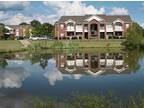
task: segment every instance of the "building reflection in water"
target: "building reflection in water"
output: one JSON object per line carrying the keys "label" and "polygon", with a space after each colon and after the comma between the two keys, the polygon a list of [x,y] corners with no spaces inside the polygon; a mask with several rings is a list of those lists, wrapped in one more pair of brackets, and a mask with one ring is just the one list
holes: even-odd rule
{"label": "building reflection in water", "polygon": [[99,75],[104,74],[102,75],[110,74],[127,73],[128,67],[128,65],[124,62],[124,58],[126,54],[122,53],[90,53],[74,53],[70,54],[62,53],[64,54],[60,54],[56,55],[56,65],[59,70],[64,74],[80,74],[95,75]]}

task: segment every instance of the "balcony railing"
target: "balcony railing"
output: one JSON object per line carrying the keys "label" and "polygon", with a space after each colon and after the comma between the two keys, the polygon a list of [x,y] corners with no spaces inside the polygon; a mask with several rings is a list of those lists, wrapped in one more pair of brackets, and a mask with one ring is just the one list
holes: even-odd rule
{"label": "balcony railing", "polygon": [[123,30],[122,26],[115,26],[115,31],[123,31]]}
{"label": "balcony railing", "polygon": [[74,31],[74,26],[67,26],[67,29],[65,30],[70,31]]}

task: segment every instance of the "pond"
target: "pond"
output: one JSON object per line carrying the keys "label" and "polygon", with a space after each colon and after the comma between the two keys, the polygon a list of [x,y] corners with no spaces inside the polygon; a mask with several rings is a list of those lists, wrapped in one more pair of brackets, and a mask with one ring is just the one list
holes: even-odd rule
{"label": "pond", "polygon": [[143,81],[144,83],[144,64],[143,53],[135,51],[131,52],[111,52],[107,51],[103,52],[102,51],[82,52],[74,51],[76,52],[69,52],[65,51],[59,52],[44,52],[40,51],[38,52],[26,52],[8,53],[10,54],[4,53],[0,54],[0,108],[18,108],[18,106],[22,108],[23,102],[31,97],[41,97],[39,98],[48,97],[53,97],[59,100],[69,98],[73,93],[92,94],[105,95],[109,92],[111,92],[116,96],[120,97],[121,99],[125,99],[130,96],[136,96],[139,92],[143,90],[144,86]]}

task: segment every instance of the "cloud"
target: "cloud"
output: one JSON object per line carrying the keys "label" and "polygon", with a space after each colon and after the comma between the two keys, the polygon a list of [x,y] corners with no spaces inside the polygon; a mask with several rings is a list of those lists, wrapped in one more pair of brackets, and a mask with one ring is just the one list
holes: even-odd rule
{"label": "cloud", "polygon": [[67,74],[62,74],[56,67],[56,63],[54,62],[57,62],[53,59],[50,59],[49,61],[49,65],[47,65],[51,67],[47,69],[51,69],[47,71],[44,75],[44,77],[46,77],[48,79],[49,83],[51,86],[55,86],[56,81],[61,81],[65,78],[72,78],[76,80],[78,80],[83,76],[80,74],[69,74],[71,75]]}
{"label": "cloud", "polygon": [[0,1],[0,11],[14,11],[23,10],[27,8],[30,4],[30,2],[24,1]]}
{"label": "cloud", "polygon": [[25,80],[29,75],[30,77],[31,72],[27,70],[22,67],[8,67],[10,68],[0,69],[0,88],[20,88],[22,85],[22,81]]}
{"label": "cloud", "polygon": [[111,12],[109,13],[112,15],[127,15],[128,13],[128,9],[124,8],[117,7],[113,7]]}
{"label": "cloud", "polygon": [[141,26],[142,27],[144,28],[144,23],[142,23]]}
{"label": "cloud", "polygon": [[8,14],[3,11],[0,11],[0,19],[1,21],[6,19],[10,16]]}
{"label": "cloud", "polygon": [[44,5],[53,7],[57,13],[58,16],[65,15],[78,15],[93,14],[102,14],[106,11],[105,10],[103,7],[99,9],[97,9],[93,6],[92,5],[86,6],[86,4],[80,1],[76,1],[70,2],[66,1],[58,2],[54,1],[56,2],[52,1],[46,1],[45,0]]}
{"label": "cloud", "polygon": [[55,21],[62,16],[67,15],[78,15],[93,14],[103,14],[105,13],[105,9],[106,8],[102,7],[98,9],[93,6],[94,5],[89,5],[87,6],[84,2],[78,1],[72,1],[74,2],[66,1],[57,1],[59,2],[55,1],[45,1],[44,4],[45,5],[52,8],[55,13],[50,16],[54,16],[50,18],[54,20],[52,21]]}
{"label": "cloud", "polygon": [[47,15],[35,14],[31,16],[27,16],[21,13],[16,13],[18,14],[12,15],[8,14],[2,11],[0,11],[0,22],[8,25],[17,25],[21,23],[22,22],[30,23],[31,21],[35,19],[41,22],[41,23],[48,22],[52,24],[54,24],[55,20],[55,17],[58,17],[55,15]]}

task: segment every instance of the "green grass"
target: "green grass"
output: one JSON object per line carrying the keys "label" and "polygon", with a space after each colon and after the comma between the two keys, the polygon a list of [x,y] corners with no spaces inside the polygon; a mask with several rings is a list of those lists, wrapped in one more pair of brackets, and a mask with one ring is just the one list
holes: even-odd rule
{"label": "green grass", "polygon": [[71,97],[68,97],[70,98],[64,100],[58,101],[54,99],[41,99],[39,98],[33,101],[33,104],[34,108],[144,108],[144,96],[143,94],[139,94],[135,96],[131,96],[126,98],[126,100],[113,95],[112,93],[109,93],[105,95],[99,95],[83,94],[85,95],[81,94],[75,94]]}
{"label": "green grass", "polygon": [[30,47],[26,48],[24,48],[24,46],[17,40],[0,40],[0,52],[12,52],[28,50],[47,49],[76,49],[74,50],[79,49],[96,48],[103,48],[107,49],[118,48],[122,48],[124,47],[120,44],[125,40],[114,39],[110,39],[112,40],[57,40],[47,41],[43,41],[37,40],[39,41],[34,41],[30,40],[31,44]]}
{"label": "green grass", "polygon": [[23,46],[19,41],[15,40],[0,40],[0,52],[5,52],[18,51],[23,50],[22,46],[23,48]]}
{"label": "green grass", "polygon": [[41,46],[44,46],[48,48],[53,48],[50,46],[53,46],[53,44],[60,42],[64,44],[62,45],[66,47],[64,48],[72,48],[70,47],[79,48],[122,48],[124,47],[120,44],[125,40],[121,39],[122,40],[116,39],[113,39],[109,40],[60,40],[56,41],[58,40],[52,41],[31,41],[32,44],[41,44]]}

